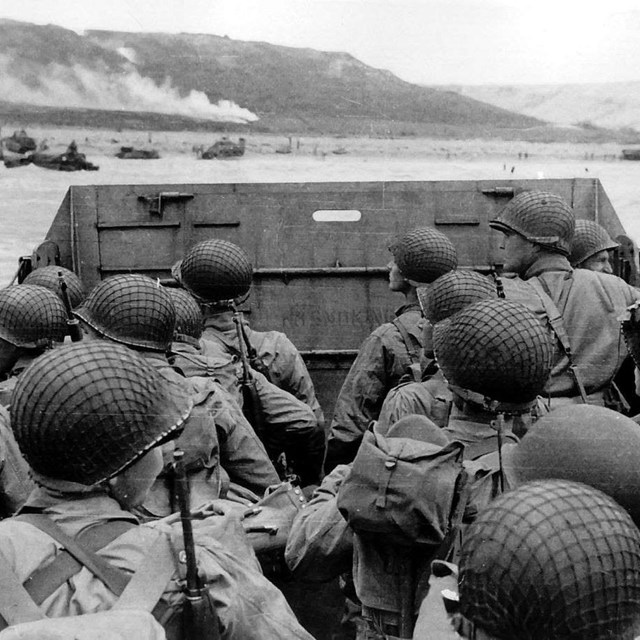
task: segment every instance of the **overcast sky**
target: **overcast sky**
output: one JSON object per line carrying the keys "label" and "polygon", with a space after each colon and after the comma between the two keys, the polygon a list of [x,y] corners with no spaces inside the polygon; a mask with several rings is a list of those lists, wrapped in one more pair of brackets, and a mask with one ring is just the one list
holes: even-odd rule
{"label": "overcast sky", "polygon": [[640,6],[636,0],[0,0],[0,16],[41,24],[51,23],[81,31],[85,29],[105,29],[129,31],[191,32],[227,35],[233,39],[266,41],[271,43],[330,51],[347,51],[370,66],[389,70],[407,81],[429,84],[535,84],[640,80]]}

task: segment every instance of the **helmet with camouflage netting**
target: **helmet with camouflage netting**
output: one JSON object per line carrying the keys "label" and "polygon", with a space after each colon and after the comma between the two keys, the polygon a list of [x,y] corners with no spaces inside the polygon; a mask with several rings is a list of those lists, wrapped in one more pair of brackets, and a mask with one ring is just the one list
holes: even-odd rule
{"label": "helmet with camouflage netting", "polygon": [[11,421],[16,440],[26,460],[36,473],[47,477],[88,485],[99,483],[121,472],[152,448],[177,434],[191,411],[191,400],[163,378],[158,371],[134,352],[120,345],[99,341],[64,346],[48,353],[33,362],[21,375],[11,397]]}
{"label": "helmet with camouflage netting", "polygon": [[0,338],[18,347],[27,348],[45,348],[51,346],[53,342],[63,342],[67,331],[67,316],[65,308],[60,298],[49,289],[38,285],[26,284],[20,284],[0,290]]}
{"label": "helmet with camouflage netting", "polygon": [[62,299],[60,275],[66,285],[70,303],[72,308],[76,307],[81,303],[85,296],[84,286],[78,276],[72,271],[63,267],[54,265],[50,265],[38,268],[28,274],[22,284],[30,284],[42,286],[51,290]]}
{"label": "helmet with camouflage netting", "polygon": [[75,315],[104,337],[134,348],[156,351],[168,351],[173,337],[175,322],[175,312],[173,303],[165,288],[147,276],[132,274],[122,274],[107,278],[94,287],[80,307],[74,311]]}
{"label": "helmet with camouflage netting", "polygon": [[195,244],[187,253],[184,258],[173,266],[172,271],[173,277],[201,303],[226,301],[238,298],[248,293],[252,282],[253,269],[248,256],[242,248],[231,242],[220,239],[211,239]]}
{"label": "helmet with camouflage netting", "polygon": [[640,621],[640,533],[626,512],[608,496],[590,487],[574,482],[551,480],[528,483],[497,498],[484,509],[466,531],[460,561],[460,612],[486,633],[501,639],[539,640],[544,639],[591,640],[618,639],[633,640]]}
{"label": "helmet with camouflage netting", "polygon": [[571,251],[569,256],[569,260],[572,266],[578,266],[582,263],[601,251],[614,249],[620,246],[618,243],[611,239],[607,231],[602,226],[595,222],[590,220],[578,219],[575,223],[575,230],[571,246]]}
{"label": "helmet with camouflage netting", "polygon": [[496,219],[490,220],[490,227],[506,233],[516,233],[533,243],[540,245],[551,251],[557,252],[565,255],[569,254],[575,226],[575,216],[570,206],[558,195],[542,191],[523,191],[517,195],[509,202]]}
{"label": "helmet with camouflage netting", "polygon": [[615,411],[599,406],[582,404],[556,408],[535,422],[535,428],[528,431],[514,451],[509,463],[518,482],[547,479],[563,479],[584,483],[602,491],[611,497],[628,511],[634,521],[640,526],[640,426],[633,420]]}
{"label": "helmet with camouflage netting", "polygon": [[176,316],[174,334],[174,338],[179,341],[183,341],[188,337],[188,342],[199,339],[202,335],[203,331],[203,317],[202,312],[198,303],[193,296],[183,289],[170,287],[166,289],[170,296],[174,305]]}
{"label": "helmet with camouflage netting", "polygon": [[395,262],[400,271],[406,279],[419,283],[430,283],[440,276],[457,267],[457,254],[455,248],[447,236],[435,229],[428,227],[422,227],[409,232],[397,238],[389,247]]}
{"label": "helmet with camouflage netting", "polygon": [[451,317],[436,324],[434,328],[433,342],[436,359],[453,392],[462,397],[491,410],[511,413],[526,412],[536,397],[543,391],[551,370],[552,347],[548,334],[532,312],[520,304],[501,299],[487,299],[468,306]]}
{"label": "helmet with camouflage netting", "polygon": [[451,316],[469,305],[484,299],[498,297],[495,282],[477,272],[469,270],[453,270],[437,278],[430,287],[418,287],[417,292],[418,298],[425,317],[433,325]]}

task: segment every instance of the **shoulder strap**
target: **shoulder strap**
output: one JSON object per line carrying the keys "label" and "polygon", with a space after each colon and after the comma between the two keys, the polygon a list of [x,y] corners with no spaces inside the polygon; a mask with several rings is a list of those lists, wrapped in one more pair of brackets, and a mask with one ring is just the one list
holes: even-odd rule
{"label": "shoulder strap", "polygon": [[[527,281],[536,291],[542,303],[550,325],[560,344],[569,362],[569,370],[576,384],[583,403],[587,404],[588,400],[585,388],[583,384],[572,356],[569,338],[565,328],[561,313],[542,283],[538,278],[534,277]],[[562,299],[563,307],[565,307],[571,286],[563,294]]]}
{"label": "shoulder strap", "polygon": [[110,565],[106,560],[95,553],[77,543],[74,539],[69,536],[52,520],[44,514],[27,513],[16,517],[18,520],[26,522],[39,529],[61,544],[68,553],[81,565],[85,567],[104,583],[116,596],[121,594],[128,581],[129,577],[126,573]]}
{"label": "shoulder strap", "polygon": [[[64,548],[52,562],[31,574],[24,585],[31,598],[39,605],[75,574],[79,572],[83,565]],[[101,523],[84,530],[77,536],[79,544],[94,553],[103,548],[131,528],[135,526],[132,522],[123,520],[114,520]]]}
{"label": "shoulder strap", "polygon": [[401,322],[399,318],[395,318],[392,322],[393,324],[399,332],[407,350],[410,359],[412,364],[419,364],[420,360],[420,348],[415,345],[416,340],[412,338],[405,325]]}
{"label": "shoulder strap", "polygon": [[2,553],[0,551],[0,613],[6,624],[0,624],[0,628],[4,628],[8,625],[12,625],[20,623],[33,621],[45,618],[45,615],[31,598],[29,594],[20,582],[13,569]]}

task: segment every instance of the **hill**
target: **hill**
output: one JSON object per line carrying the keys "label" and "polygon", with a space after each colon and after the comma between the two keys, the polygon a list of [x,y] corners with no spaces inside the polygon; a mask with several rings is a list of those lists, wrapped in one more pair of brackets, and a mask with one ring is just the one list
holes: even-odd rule
{"label": "hill", "polygon": [[367,66],[347,53],[332,53],[278,46],[260,42],[243,42],[212,35],[89,31],[82,34],[52,25],[42,26],[0,19],[0,117],[5,124],[72,124],[113,128],[228,129],[232,127],[264,132],[350,135],[447,137],[451,138],[492,137],[538,141],[601,141],[614,139],[617,134],[592,127],[577,130],[551,127],[537,117],[519,114],[452,91],[419,86],[401,80],[389,72]]}
{"label": "hill", "polygon": [[574,125],[579,123],[612,129],[640,130],[640,82],[619,82],[615,83],[548,85],[504,85],[450,86],[445,88],[463,96],[470,97],[502,108],[561,125]]}

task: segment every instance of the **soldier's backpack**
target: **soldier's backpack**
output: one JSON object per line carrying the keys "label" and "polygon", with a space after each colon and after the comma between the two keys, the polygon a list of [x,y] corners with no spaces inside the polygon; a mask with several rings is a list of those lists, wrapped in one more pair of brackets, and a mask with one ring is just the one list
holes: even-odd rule
{"label": "soldier's backpack", "polygon": [[[167,636],[163,627],[150,612],[153,608],[155,616],[164,622],[172,614],[159,600],[176,568],[173,550],[168,536],[161,534],[147,552],[138,569],[131,577],[112,566],[94,551],[107,544],[133,525],[126,521],[109,521],[106,526],[89,529],[82,544],[69,537],[47,516],[29,513],[17,517],[41,529],[63,545],[63,549],[50,564],[36,571],[23,586],[0,550],[0,614],[2,618],[0,640],[28,640],[32,639],[61,640],[124,640],[135,637],[144,640],[165,640]],[[39,606],[46,598],[84,566],[109,587],[119,598],[109,611],[56,618],[47,618]]]}
{"label": "soldier's backpack", "polygon": [[463,447],[462,443],[435,444],[408,437],[390,437],[378,433],[375,427],[366,432],[355,459],[349,476],[341,486],[337,498],[338,508],[353,530],[364,538],[406,546],[425,545],[439,547],[461,520],[468,493],[466,474],[463,468]]}

